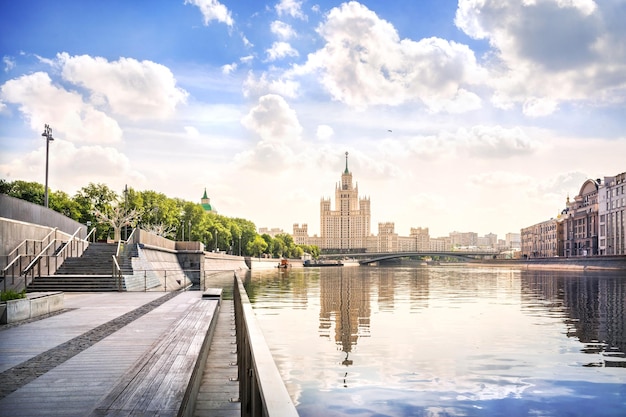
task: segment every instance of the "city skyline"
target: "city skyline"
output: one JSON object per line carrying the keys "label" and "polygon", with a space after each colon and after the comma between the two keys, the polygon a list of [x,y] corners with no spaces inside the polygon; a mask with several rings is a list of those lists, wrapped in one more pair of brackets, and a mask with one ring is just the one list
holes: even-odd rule
{"label": "city skyline", "polygon": [[49,188],[72,194],[89,183],[104,183],[120,194],[125,186],[198,202],[205,188],[212,204],[222,215],[250,219],[257,227],[280,228],[289,234],[294,223],[308,223],[310,235],[320,234],[319,205],[343,171],[345,151],[350,153],[350,167],[362,195],[371,199],[372,234],[379,223],[394,222],[396,233],[407,236],[411,227],[428,227],[432,236],[445,236],[454,231],[504,235],[557,216],[584,181],[623,173],[626,150],[626,38],[622,22],[626,20],[626,9],[619,3],[584,0],[546,0],[504,4],[463,0],[457,3],[436,1],[358,2],[281,0],[265,4],[210,0],[184,0],[154,4],[117,1],[93,4],[70,0],[60,3],[33,0],[1,3],[0,48],[0,179],[44,182],[46,140],[40,136],[46,123],[51,126]]}

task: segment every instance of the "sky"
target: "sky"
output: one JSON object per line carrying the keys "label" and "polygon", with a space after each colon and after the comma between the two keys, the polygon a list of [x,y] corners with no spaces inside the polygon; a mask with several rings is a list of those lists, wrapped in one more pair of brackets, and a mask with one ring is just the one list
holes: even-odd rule
{"label": "sky", "polygon": [[371,232],[377,235],[379,222],[394,222],[397,234],[408,236],[411,227],[429,227],[431,237],[447,236],[451,231],[504,234],[556,217],[588,178],[601,178],[626,172],[626,3],[622,0],[461,0],[457,2],[436,0],[356,1],[279,0],[271,1],[182,0],[126,1],[0,1],[0,179],[45,182],[46,139],[40,135],[49,123],[54,138],[49,151],[49,187],[72,195],[90,183],[104,183],[121,195],[125,185],[199,203],[205,188],[212,204],[221,215],[249,219],[259,227],[280,228],[291,234],[294,223],[308,223],[309,235],[320,234],[320,198],[332,198],[347,161],[360,195],[371,199]]}

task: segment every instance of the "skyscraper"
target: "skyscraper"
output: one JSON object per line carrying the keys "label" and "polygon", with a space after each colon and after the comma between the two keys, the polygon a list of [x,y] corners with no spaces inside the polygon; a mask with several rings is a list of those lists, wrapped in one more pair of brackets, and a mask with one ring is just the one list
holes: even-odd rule
{"label": "skyscraper", "polygon": [[331,199],[322,198],[320,204],[320,249],[325,250],[345,252],[364,252],[367,245],[366,240],[370,233],[370,201],[369,197],[359,198],[358,191],[358,185],[353,185],[352,173],[348,170],[348,152],[346,152],[346,165],[341,177],[341,182],[335,185],[335,210],[331,210]]}

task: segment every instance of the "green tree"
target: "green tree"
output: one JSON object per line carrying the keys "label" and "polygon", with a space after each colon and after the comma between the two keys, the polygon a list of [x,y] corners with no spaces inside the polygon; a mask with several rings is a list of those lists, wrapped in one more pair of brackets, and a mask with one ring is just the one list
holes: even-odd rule
{"label": "green tree", "polygon": [[43,205],[44,203],[45,188],[43,185],[36,182],[30,182],[19,180],[11,182],[7,182],[3,180],[2,184],[0,186],[1,192],[6,194],[12,197],[17,198],[36,204]]}
{"label": "green tree", "polygon": [[49,199],[49,208],[58,212],[76,221],[80,221],[81,213],[79,204],[66,193],[62,191],[55,191],[50,194]]}
{"label": "green tree", "polygon": [[267,249],[267,243],[265,239],[257,234],[253,240],[247,243],[246,248],[249,253],[254,256],[260,257],[263,252],[264,254]]}
{"label": "green tree", "polygon": [[82,188],[76,193],[73,199],[78,205],[78,209],[80,214],[79,222],[85,224],[89,222],[97,228],[96,233],[96,239],[102,240],[108,237],[110,229],[109,225],[103,223],[99,224],[95,214],[95,210],[105,213],[110,213],[113,207],[114,202],[116,202],[118,198],[117,194],[107,186],[103,184],[96,184],[90,183],[89,185]]}

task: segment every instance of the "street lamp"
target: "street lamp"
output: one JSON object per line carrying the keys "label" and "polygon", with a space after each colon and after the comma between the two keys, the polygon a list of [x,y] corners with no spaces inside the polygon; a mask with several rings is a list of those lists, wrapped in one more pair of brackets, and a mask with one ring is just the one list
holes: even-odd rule
{"label": "street lamp", "polygon": [[42,134],[43,137],[46,137],[46,153],[45,176],[45,185],[44,204],[47,209],[49,205],[48,194],[48,171],[49,149],[49,143],[54,140],[52,136],[52,130],[48,124],[45,124],[44,131]]}

